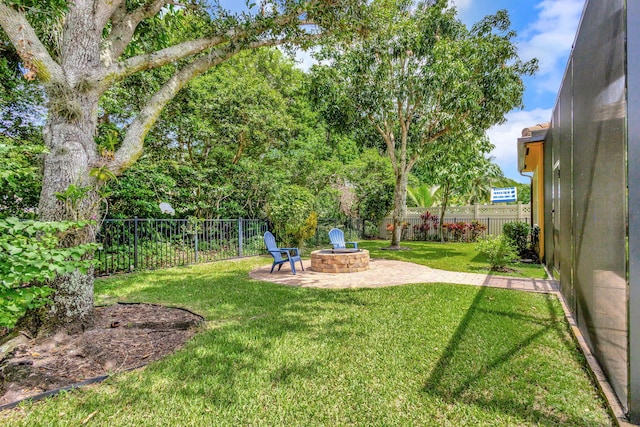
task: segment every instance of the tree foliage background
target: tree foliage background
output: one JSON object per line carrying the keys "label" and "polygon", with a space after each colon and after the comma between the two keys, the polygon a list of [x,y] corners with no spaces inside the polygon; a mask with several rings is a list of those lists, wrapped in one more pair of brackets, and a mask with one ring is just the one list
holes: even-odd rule
{"label": "tree foliage background", "polygon": [[[179,217],[268,217],[289,189],[300,189],[299,218],[309,225],[314,217],[360,217],[377,222],[394,207],[394,222],[402,216],[408,183],[436,185],[437,172],[414,177],[412,169],[434,141],[465,145],[466,141],[481,141],[484,131],[521,103],[522,74],[532,72],[536,64],[519,62],[506,12],[498,12],[469,29],[459,22],[446,1],[336,0],[269,0],[248,8],[245,13],[230,13],[215,2],[152,0],[96,2],[92,0],[11,0],[0,2],[0,156],[0,216],[38,216],[44,220],[89,220],[109,216],[160,217],[159,202],[170,202]],[[78,271],[55,278],[52,313],[64,313],[51,322],[65,324],[90,319],[93,306],[93,276]],[[275,46],[304,47],[322,44],[334,63],[303,73]],[[481,151],[482,160],[468,183],[456,185],[456,200],[480,200],[483,192],[470,193],[492,168]],[[97,231],[93,225],[75,230],[64,241],[67,246],[93,242]],[[287,230],[297,240],[309,230]]]}
{"label": "tree foliage background", "polygon": [[[393,204],[394,172],[385,152],[385,142],[363,117],[340,81],[339,70],[332,66],[315,66],[306,73],[297,68],[291,59],[277,49],[260,49],[235,56],[187,84],[164,109],[146,138],[144,152],[139,161],[108,185],[105,215],[112,217],[161,217],[158,203],[167,201],[175,208],[177,217],[197,216],[203,218],[242,217],[266,217],[269,200],[285,185],[300,185],[314,194],[314,207],[321,217],[359,216],[376,222],[389,213]],[[5,161],[0,168],[0,216],[33,216],[37,210],[40,188],[42,184],[43,126],[47,112],[43,87],[36,81],[24,79],[19,57],[4,43],[0,68],[2,83],[0,90],[0,153]],[[441,186],[433,201],[439,205],[487,202],[488,188],[497,185],[509,185],[495,164],[485,157],[490,147],[458,138],[456,149],[429,148],[407,180],[416,185]],[[122,143],[127,125],[144,106],[147,94],[157,90],[181,64],[169,63],[161,67],[132,75],[110,88],[101,100],[96,141],[103,157],[113,156]],[[177,12],[155,17],[142,24],[147,31],[138,31],[135,44],[128,47],[127,55],[132,56],[149,49],[170,46],[186,40],[185,33],[206,34],[210,29],[199,14]],[[359,94],[360,98],[376,103],[381,95],[371,86],[369,92]],[[53,11],[37,30],[42,31],[58,22]],[[518,191],[525,202],[528,191],[526,186]],[[56,38],[50,37],[45,40],[55,48]],[[451,173],[452,169],[463,170],[464,174]]]}

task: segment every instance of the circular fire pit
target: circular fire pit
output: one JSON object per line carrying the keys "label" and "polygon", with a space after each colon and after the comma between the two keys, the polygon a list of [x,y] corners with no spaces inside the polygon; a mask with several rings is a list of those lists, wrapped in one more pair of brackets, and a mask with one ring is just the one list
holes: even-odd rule
{"label": "circular fire pit", "polygon": [[311,252],[311,270],[324,273],[349,273],[365,271],[369,269],[369,251],[361,249],[328,249],[324,250],[319,250]]}

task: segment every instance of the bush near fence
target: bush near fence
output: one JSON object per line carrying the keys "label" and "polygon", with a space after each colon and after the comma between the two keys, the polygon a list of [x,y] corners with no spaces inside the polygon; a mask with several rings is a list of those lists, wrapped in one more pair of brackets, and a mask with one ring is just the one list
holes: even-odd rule
{"label": "bush near fence", "polygon": [[[530,225],[531,208],[529,204],[518,204],[514,205],[477,205],[453,207],[447,209],[444,221],[446,232],[445,239],[453,241],[460,239],[461,227],[454,224],[467,224],[467,230],[462,240],[470,240],[471,233],[477,238],[488,235],[502,235],[504,224],[512,222],[523,222]],[[406,216],[401,223],[403,227],[402,240],[439,240],[439,227],[438,227],[440,211],[439,207],[419,208],[408,208]],[[389,239],[392,221],[390,217],[386,217],[378,228],[378,237],[382,239]],[[474,223],[482,225],[487,229],[478,231]],[[429,211],[429,219],[425,219],[425,215]]]}

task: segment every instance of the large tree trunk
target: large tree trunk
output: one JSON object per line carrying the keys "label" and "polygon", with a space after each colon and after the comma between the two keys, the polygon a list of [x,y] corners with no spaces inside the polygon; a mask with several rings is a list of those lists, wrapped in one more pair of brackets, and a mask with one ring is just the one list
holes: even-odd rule
{"label": "large tree trunk", "polygon": [[442,202],[440,212],[440,220],[439,224],[440,238],[442,243],[446,242],[445,241],[445,227],[443,226],[445,217],[446,211],[448,207],[448,202],[450,195],[451,185],[448,181],[443,188],[442,198]]}
{"label": "large tree trunk", "polygon": [[[49,115],[43,131],[44,140],[49,151],[44,160],[43,182],[39,205],[39,216],[43,221],[78,220],[98,220],[100,199],[97,193],[100,182],[88,174],[92,168],[97,168],[106,164],[106,160],[100,158],[95,141],[97,122],[98,103],[101,91],[89,76],[100,67],[99,49],[101,38],[101,32],[91,19],[91,2],[78,2],[69,8],[61,58],[62,65],[65,71],[64,80],[51,81],[45,84],[49,105]],[[94,298],[93,291],[93,270],[83,274],[77,271],[56,278],[50,285],[55,289],[44,328],[50,330],[61,326],[68,330],[92,323]],[[95,241],[96,226],[84,228],[63,238],[60,244],[67,247]]]}
{"label": "large tree trunk", "polygon": [[[99,198],[96,191],[99,184],[94,178],[89,176],[90,168],[99,166],[100,159],[97,153],[94,138],[96,127],[96,118],[97,98],[83,95],[71,99],[67,97],[60,99],[52,98],[56,93],[49,94],[51,104],[49,116],[44,132],[45,139],[49,152],[45,157],[44,166],[43,183],[39,207],[40,218],[46,221],[75,220],[99,220]],[[49,330],[61,327],[70,330],[89,325],[93,317],[94,296],[93,285],[93,270],[83,274],[77,271],[56,278],[51,284],[55,291],[44,328]],[[96,231],[95,226],[89,226],[72,235],[65,236],[62,246],[70,246],[94,242]],[[61,201],[57,195],[65,194]]]}
{"label": "large tree trunk", "polygon": [[394,210],[392,216],[393,227],[392,236],[390,247],[393,248],[399,249],[402,235],[402,224],[406,215],[406,201],[407,193],[408,173],[404,172],[404,168],[397,168],[396,179],[394,194]]}

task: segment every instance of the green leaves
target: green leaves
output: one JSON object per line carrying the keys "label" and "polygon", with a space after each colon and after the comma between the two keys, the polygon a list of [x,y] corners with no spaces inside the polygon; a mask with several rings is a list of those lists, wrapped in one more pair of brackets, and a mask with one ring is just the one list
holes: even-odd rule
{"label": "green leaves", "polygon": [[269,219],[272,223],[277,235],[287,246],[291,245],[300,246],[303,240],[311,237],[315,231],[317,223],[317,216],[314,211],[315,197],[305,188],[294,185],[282,187],[274,196],[269,205],[268,213]]}
{"label": "green leaves", "polygon": [[[17,123],[16,119],[10,115],[5,115],[5,109],[15,109],[15,104],[9,102],[5,104],[4,99],[0,99],[0,150],[0,200],[0,217],[19,214],[24,216],[33,213],[33,209],[37,204],[37,200],[41,185],[39,165],[39,155],[45,152],[44,145],[40,142],[31,142],[32,138],[37,139],[36,135],[31,134],[32,130],[17,126],[17,129],[3,129],[3,123]],[[20,135],[15,137],[6,137],[3,132]],[[21,137],[24,132],[25,140]]]}
{"label": "green leaves", "polygon": [[505,268],[505,266],[517,258],[518,254],[516,247],[506,235],[503,234],[498,236],[492,236],[492,235],[481,238],[476,247],[478,251],[486,256],[493,271],[498,271]]}
{"label": "green leaves", "polygon": [[511,242],[515,247],[520,257],[525,257],[528,249],[529,237],[531,230],[531,226],[524,222],[511,222],[503,224],[503,233]]}
{"label": "green leaves", "polygon": [[[380,0],[374,3],[372,14],[377,28],[370,37],[344,47],[322,52],[334,62],[336,83],[342,87],[339,99],[348,103],[378,134],[392,163],[396,180],[394,199],[394,218],[402,218],[406,195],[407,178],[416,163],[429,154],[430,146],[445,144],[440,157],[446,159],[440,166],[443,176],[463,177],[456,184],[470,186],[470,178],[486,171],[484,153],[480,151],[484,134],[491,126],[504,120],[504,115],[513,108],[521,106],[523,89],[521,76],[533,72],[535,63],[523,64],[518,58],[513,40],[515,33],[509,30],[509,20],[505,11],[486,18],[470,31],[455,17],[455,9],[448,7],[448,1],[441,0],[426,2]],[[441,184],[448,189],[452,188],[450,180],[444,183],[439,180],[422,179],[433,184]],[[455,147],[464,163],[450,155],[451,147]],[[479,157],[481,161],[469,168],[472,156]],[[391,244],[398,245],[399,236],[397,231]],[[441,160],[431,157],[435,163]]]}
{"label": "green leaves", "polygon": [[44,284],[58,275],[70,273],[76,270],[86,273],[95,262],[89,257],[97,248],[97,244],[88,244],[67,248],[59,247],[60,238],[67,233],[92,225],[90,221],[68,222],[44,222],[29,220],[22,221],[17,218],[0,219],[0,327],[11,328],[27,310],[40,307],[48,303],[48,297],[54,290]]}

